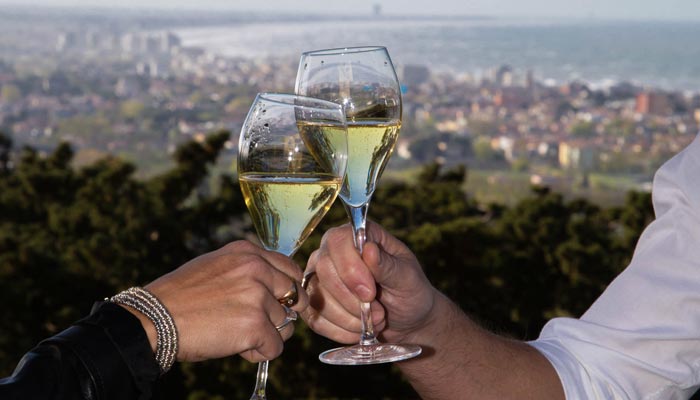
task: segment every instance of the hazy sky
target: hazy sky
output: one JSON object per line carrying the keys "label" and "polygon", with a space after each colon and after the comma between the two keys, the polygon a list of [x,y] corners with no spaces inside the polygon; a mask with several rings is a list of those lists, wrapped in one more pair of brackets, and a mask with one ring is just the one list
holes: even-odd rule
{"label": "hazy sky", "polygon": [[[685,19],[700,20],[700,0],[358,0],[350,1],[328,0],[258,0],[254,1],[228,0],[31,0],[31,4],[37,6],[87,6],[94,7],[163,8],[220,9],[248,11],[308,12],[330,13],[335,12],[359,15],[370,13],[374,4],[380,4],[384,14],[434,14],[438,15],[473,14],[500,16],[537,16],[582,17],[635,19]],[[29,4],[21,0],[0,0],[0,6],[14,4]]]}

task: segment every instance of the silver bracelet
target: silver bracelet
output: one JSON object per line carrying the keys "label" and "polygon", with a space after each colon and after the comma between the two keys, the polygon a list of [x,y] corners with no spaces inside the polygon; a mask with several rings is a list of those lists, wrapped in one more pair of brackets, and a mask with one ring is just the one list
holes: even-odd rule
{"label": "silver bracelet", "polygon": [[155,358],[160,367],[161,375],[167,372],[171,367],[176,359],[178,348],[178,333],[173,318],[160,301],[150,292],[140,287],[131,287],[110,298],[109,302],[128,306],[140,312],[153,322],[157,335],[156,353]]}

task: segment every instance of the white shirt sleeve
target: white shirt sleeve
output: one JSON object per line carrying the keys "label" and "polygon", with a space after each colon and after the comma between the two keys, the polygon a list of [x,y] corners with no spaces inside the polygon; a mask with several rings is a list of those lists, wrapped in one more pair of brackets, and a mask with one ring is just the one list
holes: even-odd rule
{"label": "white shirt sleeve", "polygon": [[700,137],[696,137],[689,146],[662,166],[655,175],[652,196],[656,218],[641,235],[630,264],[609,286],[580,319],[556,318],[547,323],[538,339],[529,343],[550,359],[561,380],[568,400],[609,399],[649,400],[687,399],[700,387]]}

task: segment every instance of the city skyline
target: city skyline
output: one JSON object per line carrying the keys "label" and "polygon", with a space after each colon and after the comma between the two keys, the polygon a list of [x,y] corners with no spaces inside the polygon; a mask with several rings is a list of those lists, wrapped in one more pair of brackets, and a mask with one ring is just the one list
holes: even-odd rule
{"label": "city skyline", "polygon": [[[299,0],[295,2],[289,2],[282,0],[269,0],[262,2],[232,2],[228,0],[202,0],[197,2],[182,0],[105,0],[97,4],[91,0],[34,0],[33,6],[70,8],[71,7],[89,7],[94,9],[109,8],[122,8],[185,9],[292,13],[317,13],[321,14],[340,13],[351,15],[371,14],[378,6],[382,13],[388,15],[484,15],[498,17],[551,17],[578,18],[680,20],[700,20],[700,2],[693,0],[674,0],[663,3],[651,0],[619,0],[615,2],[604,0],[561,1],[553,0],[532,0],[525,3],[518,0],[437,0],[429,3],[413,0],[406,1],[396,0],[360,0],[350,4],[343,2],[326,2],[319,0]],[[23,5],[20,0],[0,0],[0,6]]]}

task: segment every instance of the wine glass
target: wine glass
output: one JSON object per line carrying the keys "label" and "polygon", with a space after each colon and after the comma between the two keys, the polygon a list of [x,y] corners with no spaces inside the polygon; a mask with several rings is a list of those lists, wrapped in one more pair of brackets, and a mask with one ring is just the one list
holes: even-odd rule
{"label": "wine glass", "polygon": [[[361,254],[366,238],[365,234],[367,210],[377,182],[391,155],[400,130],[402,109],[400,88],[397,76],[386,48],[377,46],[319,50],[303,53],[300,60],[295,89],[297,94],[328,100],[343,105],[347,121],[348,133],[348,161],[347,172],[340,195],[351,220],[356,248]],[[373,330],[369,303],[362,302],[360,306],[362,325],[362,332],[358,345],[334,349],[322,353],[319,358],[324,363],[346,365],[372,364],[399,361],[420,355],[421,349],[418,345],[379,343]]]}
{"label": "wine glass", "polygon": [[[275,251],[291,257],[310,234],[329,209],[337,196],[345,176],[347,160],[347,136],[345,116],[340,105],[323,100],[285,94],[262,93],[256,96],[242,128],[239,141],[238,170],[240,186],[258,236],[264,248]],[[268,361],[259,362],[256,384],[251,400],[264,400]],[[295,317],[292,310],[286,309],[288,315],[284,324]]]}

